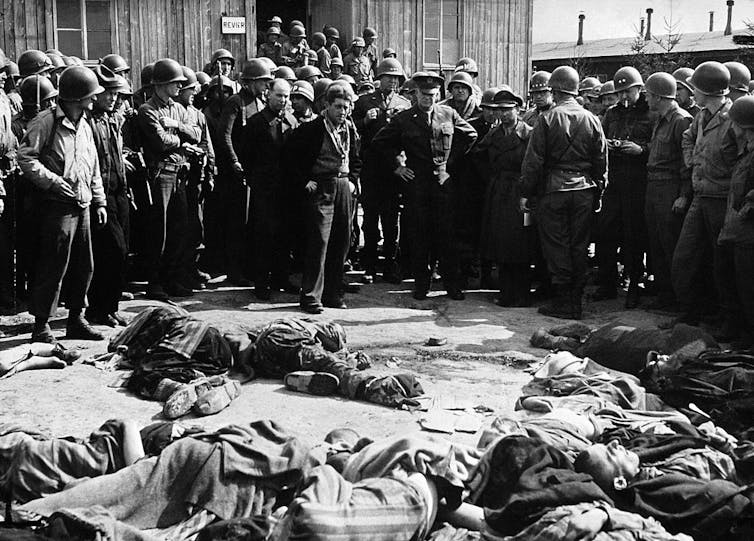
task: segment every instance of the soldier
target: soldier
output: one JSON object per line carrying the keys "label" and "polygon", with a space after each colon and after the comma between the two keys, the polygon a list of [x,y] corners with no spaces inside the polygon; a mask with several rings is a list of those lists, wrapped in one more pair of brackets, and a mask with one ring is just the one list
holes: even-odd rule
{"label": "soldier", "polygon": [[377,66],[381,59],[375,43],[378,38],[378,35],[375,29],[370,27],[364,27],[362,34],[365,44],[365,48],[363,53],[369,60],[371,68],[370,73],[370,79],[375,75]]}
{"label": "soldier", "polygon": [[524,122],[533,127],[538,117],[553,106],[553,102],[551,89],[549,85],[550,73],[546,71],[538,71],[533,74],[529,82],[529,91],[530,97],[534,106],[525,112],[522,118]]}
{"label": "soldier", "polygon": [[[338,43],[340,36],[338,29],[331,26],[324,29],[323,32],[327,39],[326,46],[332,60],[339,59],[342,63],[342,54]],[[336,75],[332,73],[332,77],[336,77]]]}
{"label": "soldier", "polygon": [[[736,300],[728,298],[729,291],[724,266],[724,256],[717,242],[724,220],[732,170],[738,154],[737,143],[728,115],[732,102],[726,97],[729,91],[730,73],[723,64],[709,60],[699,65],[689,80],[690,85],[694,88],[694,98],[702,109],[683,136],[682,148],[686,165],[692,169],[692,186],[693,198],[686,214],[673,258],[671,273],[674,291],[681,306],[681,316],[677,321],[695,325],[699,323],[705,304],[717,304],[722,312],[732,315]],[[711,253],[716,297],[711,303],[709,298],[705,299],[705,271]],[[732,322],[726,319],[727,326],[732,329]]]}
{"label": "soldier", "polygon": [[312,35],[312,50],[317,54],[317,61],[314,65],[319,68],[323,76],[330,77],[330,72],[331,56],[325,45],[326,45],[326,38],[323,33],[317,32]]}
{"label": "soldier", "polygon": [[280,42],[280,29],[275,26],[271,26],[266,33],[266,41],[258,47],[256,56],[270,58],[276,65],[280,66],[284,65],[282,54],[283,45]]}
{"label": "soldier", "polygon": [[557,294],[553,301],[537,310],[542,314],[567,319],[581,319],[583,290],[587,277],[587,250],[590,238],[592,214],[599,206],[600,191],[604,185],[607,162],[607,145],[599,120],[578,104],[575,99],[578,93],[579,75],[572,67],[560,66],[554,70],[549,82],[557,106],[544,113],[534,126],[522,167],[522,208],[532,207],[530,200],[536,198],[536,216],[542,246]]}
{"label": "soldier", "polygon": [[319,115],[326,107],[326,91],[333,82],[331,79],[325,78],[321,78],[313,85],[314,97],[314,102],[313,111]]}
{"label": "soldier", "polygon": [[274,75],[276,79],[284,79],[292,85],[298,80],[295,74],[294,70],[287,66],[279,66],[276,71]]}
{"label": "soldier", "polygon": [[130,72],[130,67],[123,57],[118,54],[112,53],[100,59],[100,63],[110,69],[115,74],[126,78]]}
{"label": "soldier", "polygon": [[41,51],[32,49],[26,51],[19,56],[18,60],[18,64],[21,80],[31,75],[38,75],[50,77],[50,73],[53,68],[53,64],[47,55]]}
{"label": "soldier", "polygon": [[125,79],[115,74],[102,63],[95,71],[98,80],[104,91],[96,96],[90,120],[93,135],[98,155],[108,219],[104,227],[95,229],[92,233],[92,249],[94,260],[94,270],[88,296],[90,304],[86,312],[87,320],[95,324],[112,326],[126,325],[126,321],[118,314],[119,301],[126,284],[126,267],[129,248],[129,204],[124,161],[122,129],[124,117],[115,111],[119,91],[125,88]]}
{"label": "soldier", "polygon": [[297,70],[297,74],[298,80],[302,80],[314,85],[319,79],[323,78],[323,74],[317,67],[313,66],[303,66]]}
{"label": "soldier", "polygon": [[155,94],[139,108],[137,120],[142,140],[143,150],[154,202],[149,210],[147,228],[149,236],[146,248],[148,277],[147,298],[166,301],[169,295],[183,297],[192,295],[193,291],[181,282],[185,279],[183,264],[186,260],[187,244],[187,214],[186,183],[188,176],[188,164],[184,144],[195,144],[201,141],[201,130],[196,126],[192,125],[184,107],[175,101],[185,80],[181,65],[167,58],[156,61],[151,78]]}
{"label": "soldier", "polygon": [[346,305],[343,298],[343,269],[350,246],[351,221],[353,214],[353,198],[357,191],[361,167],[358,132],[349,117],[355,96],[347,85],[332,84],[326,92],[326,108],[320,117],[313,121],[302,125],[294,131],[284,151],[285,160],[290,164],[293,190],[305,191],[306,249],[300,301],[301,310],[314,314],[323,312],[322,306],[345,309]]}
{"label": "soldier", "polygon": [[220,75],[227,77],[231,79],[234,93],[240,92],[240,86],[238,82],[232,81],[232,77],[231,75],[235,66],[235,59],[229,50],[220,48],[214,51],[211,57],[210,62],[211,67],[209,76]]}
{"label": "soldier", "polygon": [[691,177],[689,168],[684,164],[681,144],[684,131],[690,126],[692,115],[681,108],[676,101],[676,79],[669,74],[660,72],[649,76],[645,88],[649,109],[658,116],[657,122],[654,126],[648,150],[645,214],[655,281],[658,296],[651,309],[674,309],[676,305],[670,275],[673,254],[679,236],[684,214],[691,196]]}
{"label": "soldier", "polygon": [[602,112],[601,102],[599,99],[599,91],[601,84],[598,78],[589,76],[583,79],[579,86],[579,97],[583,102],[584,107],[596,116],[600,116]]}
{"label": "soldier", "polygon": [[365,272],[363,279],[365,283],[372,283],[376,274],[377,260],[377,248],[380,238],[380,226],[384,236],[383,249],[385,260],[383,278],[390,283],[398,283],[402,281],[398,261],[399,214],[401,181],[396,177],[391,163],[386,164],[379,153],[372,148],[372,140],[378,131],[390,122],[395,115],[411,107],[411,103],[396,92],[406,79],[401,63],[394,59],[386,59],[379,64],[376,74],[381,88],[359,98],[354,108],[353,119],[361,136],[362,157],[364,164],[361,177],[361,204],[364,212],[362,226],[364,237],[364,247],[361,253],[361,262]]}
{"label": "soldier", "polygon": [[249,119],[265,107],[268,87],[273,78],[267,65],[259,59],[252,59],[247,62],[241,74],[242,90],[228,99],[224,106],[221,123],[223,137],[220,146],[223,158],[227,164],[224,168],[229,172],[220,180],[217,187],[224,208],[225,267],[228,273],[229,283],[247,288],[250,284],[247,276],[246,262],[244,257],[248,241],[246,231],[249,226],[250,195],[244,176],[244,170],[236,151],[242,147],[242,134]]}
{"label": "soldier", "polygon": [[[0,307],[9,307],[14,304],[12,292],[13,282],[13,227],[14,209],[13,200],[15,185],[14,179],[16,164],[16,152],[17,142],[12,129],[13,114],[10,101],[4,91],[4,84],[7,73],[7,59],[4,53],[0,48],[0,213]],[[5,207],[6,197],[9,201],[7,210]]]}
{"label": "soldier", "polygon": [[55,314],[63,280],[66,276],[66,306],[69,312],[66,328],[66,338],[73,339],[100,340],[104,337],[91,327],[82,314],[93,268],[90,227],[90,205],[94,206],[97,226],[102,227],[107,223],[106,203],[99,168],[99,163],[91,129],[84,115],[92,106],[93,97],[102,91],[93,72],[85,67],[73,67],[66,70],[60,80],[58,109],[45,111],[32,121],[19,150],[19,163],[25,178],[39,190],[39,201],[35,213],[38,223],[38,246],[30,311],[35,318],[31,342],[56,343],[47,320]]}
{"label": "soldier", "polygon": [[466,73],[471,76],[472,80],[473,93],[477,101],[481,101],[482,90],[476,83],[479,74],[479,70],[476,61],[469,57],[464,57],[459,59],[454,69],[454,74],[461,72]]}
{"label": "soldier", "polygon": [[[266,21],[268,28],[277,28],[279,35],[279,43],[283,44],[288,42],[290,40],[289,36],[282,31],[282,19],[278,16],[273,16],[267,21]],[[264,37],[259,41],[264,41]]]}
{"label": "soldier", "polygon": [[140,75],[140,88],[134,93],[134,106],[137,110],[152,97],[153,93],[152,77],[152,73],[155,63],[148,63],[142,69]]}
{"label": "soldier", "polygon": [[672,75],[676,79],[677,83],[676,98],[681,108],[687,111],[694,117],[700,112],[701,108],[694,102],[694,93],[693,88],[689,85],[688,80],[693,75],[694,69],[683,67],[675,70]]}
{"label": "soldier", "polygon": [[602,122],[607,111],[609,109],[613,106],[618,103],[619,99],[618,93],[614,90],[616,89],[613,80],[605,82],[600,88],[599,93],[603,112],[599,117]]}
{"label": "soldier", "polygon": [[63,70],[67,67],[61,55],[53,53],[46,53],[52,64],[52,67],[49,72],[49,76],[54,86],[57,88],[59,77]]}
{"label": "soldier", "polygon": [[305,81],[296,81],[293,85],[290,96],[292,106],[293,114],[299,124],[309,122],[317,118],[317,115],[313,112],[314,92],[312,85]]}
{"label": "soldier", "polygon": [[439,103],[452,107],[463,119],[468,121],[473,118],[480,116],[481,112],[479,108],[479,97],[475,96],[474,91],[474,84],[471,76],[466,71],[457,71],[451,78],[448,84],[448,90],[450,97]]}
{"label": "soldier", "polygon": [[650,112],[642,89],[644,80],[635,68],[627,66],[619,69],[613,79],[620,101],[605,114],[603,126],[608,145],[610,162],[609,183],[604,194],[602,209],[598,219],[596,253],[599,268],[598,289],[593,296],[594,300],[613,299],[617,297],[618,269],[618,249],[620,248],[625,271],[630,281],[625,303],[627,309],[637,308],[641,291],[639,285],[644,273],[644,254],[647,242],[646,223],[644,214],[647,173],[648,146],[656,116]]}
{"label": "soldier", "polygon": [[334,57],[331,61],[330,67],[331,71],[329,78],[335,80],[339,78],[343,73],[344,66],[343,61],[340,57]]}
{"label": "soldier", "polygon": [[291,238],[287,227],[289,220],[287,214],[290,196],[284,181],[282,148],[292,130],[299,126],[294,116],[286,110],[291,88],[289,82],[277,79],[271,84],[266,107],[250,118],[243,132],[243,138],[246,142],[240,157],[252,192],[254,213],[255,271],[255,296],[260,300],[271,300],[271,290],[297,294],[299,290],[289,282],[289,263]]}
{"label": "soldier", "polygon": [[19,91],[21,79],[18,65],[14,62],[8,61],[4,67],[0,69],[0,73],[5,73],[7,77],[4,84],[4,89],[11,103],[11,109],[14,114],[19,114],[22,110],[22,102]]}
{"label": "soldier", "polygon": [[371,64],[369,58],[364,54],[365,40],[361,37],[356,37],[352,42],[350,51],[343,61],[344,66],[343,70],[343,74],[352,76],[357,84],[363,80],[371,80]]}
{"label": "soldier", "polygon": [[290,41],[283,44],[282,51],[282,63],[295,69],[305,65],[305,52],[308,48],[305,41],[306,32],[303,26],[291,26],[290,35]]}
{"label": "soldier", "polygon": [[[466,298],[461,288],[460,265],[453,227],[452,181],[446,168],[452,152],[464,155],[475,142],[477,134],[472,127],[451,108],[437,103],[444,79],[437,74],[417,71],[412,78],[417,84],[417,105],[395,116],[374,138],[372,144],[395,165],[395,174],[409,185],[406,190],[407,199],[406,210],[410,224],[410,247],[414,280],[414,299],[425,300],[430,288],[432,258],[439,256],[442,274],[448,296],[455,301]],[[406,151],[406,164],[401,166],[397,159],[401,151]]]}
{"label": "soldier", "polygon": [[383,50],[382,54],[382,58],[385,59],[389,58],[393,58],[397,59],[397,54],[395,50],[395,49],[388,47]]}
{"label": "soldier", "polygon": [[196,146],[188,146],[186,150],[190,169],[186,188],[188,216],[187,246],[181,282],[192,289],[204,289],[211,276],[200,270],[197,264],[204,246],[204,213],[205,201],[214,188],[215,154],[206,116],[194,106],[194,98],[199,86],[197,74],[188,67],[182,66],[183,74],[186,79],[177,97],[176,101],[185,107],[189,125],[198,127],[202,137]]}
{"label": "soldier", "polygon": [[739,62],[731,61],[723,64],[729,71],[731,77],[729,85],[729,99],[734,102],[739,98],[749,94],[749,84],[751,80],[751,73],[748,67]]}

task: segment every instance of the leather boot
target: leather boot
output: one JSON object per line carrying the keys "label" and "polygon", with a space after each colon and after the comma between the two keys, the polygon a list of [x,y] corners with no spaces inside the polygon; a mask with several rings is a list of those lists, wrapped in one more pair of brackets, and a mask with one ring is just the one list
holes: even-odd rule
{"label": "leather boot", "polygon": [[556,295],[551,301],[538,309],[538,313],[548,316],[564,319],[573,319],[572,293],[569,287],[561,285],[556,285]]}

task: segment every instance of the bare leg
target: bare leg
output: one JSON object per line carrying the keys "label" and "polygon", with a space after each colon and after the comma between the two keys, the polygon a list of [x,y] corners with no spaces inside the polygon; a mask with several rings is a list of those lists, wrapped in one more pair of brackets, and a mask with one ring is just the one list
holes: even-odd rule
{"label": "bare leg", "polygon": [[123,455],[126,466],[134,464],[137,461],[145,456],[144,450],[139,428],[134,420],[127,420],[123,422]]}

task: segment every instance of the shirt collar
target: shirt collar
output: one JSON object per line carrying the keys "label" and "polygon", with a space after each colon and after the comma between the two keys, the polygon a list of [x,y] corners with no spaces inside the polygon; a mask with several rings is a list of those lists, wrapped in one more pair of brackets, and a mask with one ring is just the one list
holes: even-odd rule
{"label": "shirt collar", "polygon": [[347,122],[345,122],[339,127],[335,125],[330,120],[326,113],[323,115],[324,121],[332,132],[338,133],[343,131],[347,129]]}
{"label": "shirt collar", "polygon": [[669,121],[674,114],[680,109],[680,106],[675,101],[671,101],[671,105],[664,115],[662,115],[662,118]]}

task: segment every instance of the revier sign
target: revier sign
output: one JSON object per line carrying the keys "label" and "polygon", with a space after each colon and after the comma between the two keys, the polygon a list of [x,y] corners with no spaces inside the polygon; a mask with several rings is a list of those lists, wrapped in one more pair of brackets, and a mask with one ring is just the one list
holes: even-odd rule
{"label": "revier sign", "polygon": [[222,16],[222,34],[245,34],[246,28],[246,22],[245,17],[234,17]]}

